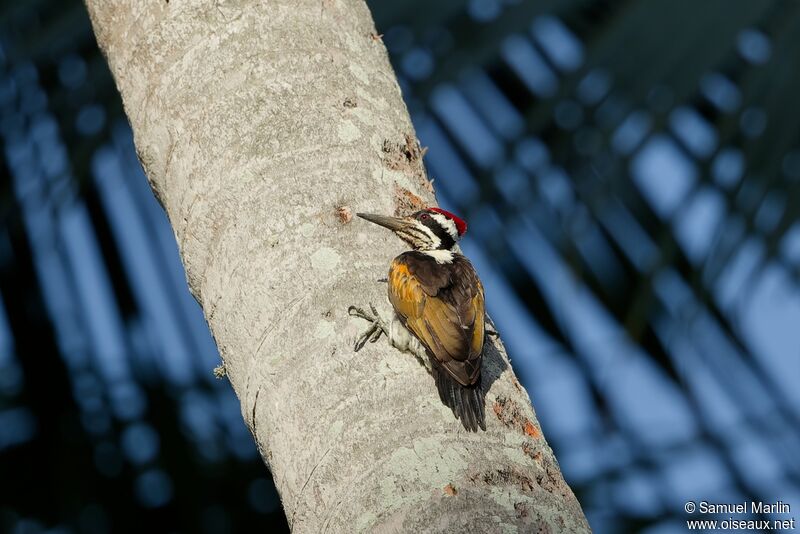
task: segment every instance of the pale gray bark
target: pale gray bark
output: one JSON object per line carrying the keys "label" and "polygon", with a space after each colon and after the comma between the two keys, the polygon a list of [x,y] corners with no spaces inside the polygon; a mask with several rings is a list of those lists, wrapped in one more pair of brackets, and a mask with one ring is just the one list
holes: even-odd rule
{"label": "pale gray bark", "polygon": [[385,286],[376,282],[403,246],[394,236],[361,220],[349,220],[348,211],[396,212],[418,201],[433,203],[409,118],[385,50],[362,0],[208,1],[87,0],[97,38],[110,64],[134,132],[138,154],[155,193],[165,207],[175,233],[192,292],[201,303],[247,422],[275,480],[294,532],[431,531],[514,532],[589,530],[584,516],[541,433],[528,397],[512,373],[499,341],[492,341],[484,372],[492,386],[487,398],[487,433],[468,434],[439,400],[434,381],[413,357],[389,348],[383,340],[357,354],[351,348],[356,335],[368,325],[347,315],[348,305],[375,302],[386,315]]}

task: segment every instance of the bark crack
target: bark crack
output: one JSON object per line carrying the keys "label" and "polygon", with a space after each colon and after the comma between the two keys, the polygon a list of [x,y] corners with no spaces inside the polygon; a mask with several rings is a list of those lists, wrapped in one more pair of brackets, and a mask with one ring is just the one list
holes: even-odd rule
{"label": "bark crack", "polygon": [[300,503],[302,497],[305,489],[309,483],[320,464],[322,463],[328,454],[332,449],[332,447],[328,447],[324,454],[320,458],[313,467],[307,478],[305,482],[301,488],[296,499],[290,523],[290,528],[294,528],[294,523]]}
{"label": "bark crack", "polygon": [[296,298],[288,303],[282,312],[282,316],[272,321],[265,329],[260,338],[259,344],[250,359],[250,365],[251,369],[269,334],[281,323],[282,319],[286,317],[290,311],[308,296],[307,294]]}
{"label": "bark crack", "polygon": [[257,427],[256,429],[257,421],[256,417],[258,400],[261,389],[262,388],[258,387],[256,392],[251,413],[251,431],[257,443],[258,439],[256,433]]}

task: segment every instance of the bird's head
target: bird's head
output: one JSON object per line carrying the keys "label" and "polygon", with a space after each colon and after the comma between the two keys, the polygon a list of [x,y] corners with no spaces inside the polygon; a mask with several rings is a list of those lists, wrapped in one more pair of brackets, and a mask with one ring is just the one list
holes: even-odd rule
{"label": "bird's head", "polygon": [[452,250],[461,237],[466,233],[467,225],[465,221],[448,211],[438,208],[426,208],[406,217],[393,217],[364,213],[356,213],[359,217],[389,229],[415,249],[421,251]]}

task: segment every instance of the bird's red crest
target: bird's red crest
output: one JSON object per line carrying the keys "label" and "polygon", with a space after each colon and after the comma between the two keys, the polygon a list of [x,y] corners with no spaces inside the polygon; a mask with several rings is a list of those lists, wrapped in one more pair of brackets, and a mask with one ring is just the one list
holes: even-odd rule
{"label": "bird's red crest", "polygon": [[437,207],[433,207],[428,210],[441,214],[450,219],[455,223],[456,227],[459,237],[465,235],[467,228],[467,223],[462,219],[450,212]]}

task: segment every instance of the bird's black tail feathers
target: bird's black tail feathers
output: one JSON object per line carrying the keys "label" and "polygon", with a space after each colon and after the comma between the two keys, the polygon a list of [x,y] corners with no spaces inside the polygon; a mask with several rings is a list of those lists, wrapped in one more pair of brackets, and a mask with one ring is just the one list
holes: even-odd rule
{"label": "bird's black tail feathers", "polygon": [[480,379],[473,386],[464,386],[459,383],[443,369],[436,369],[436,382],[441,401],[452,410],[455,416],[460,419],[465,429],[476,433],[479,428],[486,431],[485,418],[485,396]]}

